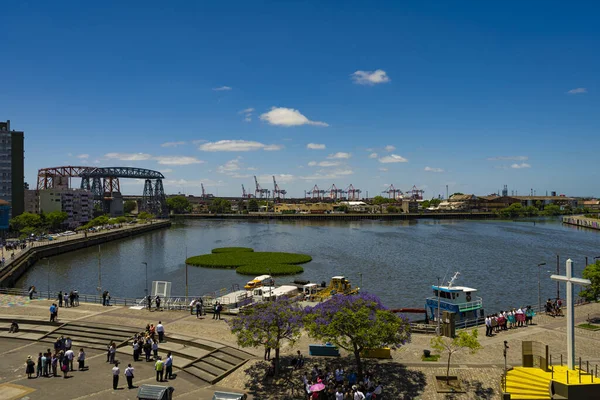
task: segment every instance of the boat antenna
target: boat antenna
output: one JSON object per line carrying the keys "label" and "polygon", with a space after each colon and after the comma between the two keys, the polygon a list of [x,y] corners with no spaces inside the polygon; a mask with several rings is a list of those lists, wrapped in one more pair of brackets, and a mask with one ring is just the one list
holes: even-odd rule
{"label": "boat antenna", "polygon": [[451,279],[448,284],[449,289],[451,286],[452,288],[452,286],[454,282],[458,277],[461,274],[458,272],[456,272]]}
{"label": "boat antenna", "polygon": [[445,282],[446,278],[448,275],[449,269],[450,271],[450,265],[447,269],[445,274],[442,280],[441,281],[442,283]]}

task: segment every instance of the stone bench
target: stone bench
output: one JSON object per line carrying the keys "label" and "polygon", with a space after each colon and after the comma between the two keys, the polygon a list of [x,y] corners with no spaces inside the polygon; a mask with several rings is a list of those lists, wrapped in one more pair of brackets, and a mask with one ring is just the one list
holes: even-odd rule
{"label": "stone bench", "polygon": [[312,356],[330,356],[339,357],[340,355],[339,349],[335,346],[331,345],[325,345],[309,344],[309,354]]}

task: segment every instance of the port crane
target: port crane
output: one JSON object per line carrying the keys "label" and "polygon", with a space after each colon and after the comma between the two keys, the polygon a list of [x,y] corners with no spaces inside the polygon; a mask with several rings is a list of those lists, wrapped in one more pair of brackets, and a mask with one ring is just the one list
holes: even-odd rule
{"label": "port crane", "polygon": [[257,178],[258,177],[254,176],[255,184],[255,197],[258,198],[269,198],[270,191],[267,189],[263,189],[258,182]]}
{"label": "port crane", "polygon": [[203,183],[201,183],[202,198],[204,199],[206,198],[210,198],[214,197],[214,195],[209,193],[206,193]]}
{"label": "port crane", "polygon": [[252,194],[247,192],[245,189],[244,185],[242,183],[241,187],[242,185],[242,198],[248,198],[248,199],[253,197],[253,195]]}
{"label": "port crane", "polygon": [[279,185],[277,184],[275,176],[273,176],[273,182],[274,186],[273,195],[273,200],[278,199],[285,199],[285,194],[286,196],[287,192],[285,189],[280,189]]}
{"label": "port crane", "polygon": [[383,193],[387,193],[388,194],[388,198],[393,199],[397,199],[403,195],[403,193],[400,189],[396,189],[393,184],[389,184],[391,185],[385,190],[381,192]]}
{"label": "port crane", "polygon": [[345,191],[342,189],[338,189],[335,184],[332,184],[327,191],[329,194],[330,199],[335,200],[339,199],[337,198],[342,198]]}
{"label": "port crane", "polygon": [[406,194],[408,195],[410,199],[415,200],[423,200],[423,196],[424,190],[418,189],[416,185],[414,185]]}
{"label": "port crane", "polygon": [[345,191],[348,195],[348,200],[360,200],[360,194],[363,192],[359,189],[355,188],[354,187],[351,183],[349,186]]}
{"label": "port crane", "polygon": [[307,190],[307,197],[310,198],[314,199],[316,198],[317,200],[320,199],[321,191],[315,183],[314,188]]}

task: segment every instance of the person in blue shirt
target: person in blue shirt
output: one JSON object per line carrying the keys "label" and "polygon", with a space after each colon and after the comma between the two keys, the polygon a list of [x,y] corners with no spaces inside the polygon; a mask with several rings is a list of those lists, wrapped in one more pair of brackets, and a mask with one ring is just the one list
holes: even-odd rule
{"label": "person in blue shirt", "polygon": [[56,307],[55,304],[52,304],[49,309],[50,315],[50,322],[54,322],[55,320]]}
{"label": "person in blue shirt", "polygon": [[167,357],[164,363],[165,367],[165,380],[168,381],[168,379],[173,379],[174,377],[172,373],[173,361],[172,353],[168,351]]}

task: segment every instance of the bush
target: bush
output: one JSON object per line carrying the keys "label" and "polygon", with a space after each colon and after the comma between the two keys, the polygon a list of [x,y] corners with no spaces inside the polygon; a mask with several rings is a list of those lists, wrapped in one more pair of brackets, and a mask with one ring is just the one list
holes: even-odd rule
{"label": "bush", "polygon": [[243,274],[254,274],[258,275],[270,273],[272,275],[282,275],[295,274],[303,272],[303,268],[296,265],[310,262],[313,258],[307,255],[294,253],[278,252],[255,252],[250,248],[217,248],[212,250],[211,254],[200,255],[191,257],[186,260],[186,264],[203,267],[214,268],[237,268],[237,272]]}
{"label": "bush", "polygon": [[211,250],[211,253],[217,254],[221,253],[238,252],[253,252],[255,251],[251,248],[245,247],[223,247],[219,248],[215,248]]}
{"label": "bush", "polygon": [[302,267],[297,265],[285,264],[278,265],[276,264],[266,264],[268,265],[260,264],[254,264],[252,265],[244,265],[237,268],[236,271],[237,273],[245,275],[251,275],[255,276],[267,274],[272,275],[292,275],[300,273],[304,271]]}

